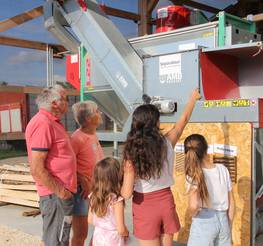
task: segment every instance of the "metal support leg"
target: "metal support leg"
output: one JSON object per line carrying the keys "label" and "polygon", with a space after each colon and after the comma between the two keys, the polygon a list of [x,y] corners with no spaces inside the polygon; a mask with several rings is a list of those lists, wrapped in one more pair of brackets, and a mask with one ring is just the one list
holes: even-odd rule
{"label": "metal support leg", "polygon": [[46,65],[47,71],[47,87],[55,85],[54,84],[54,78],[53,61],[53,49],[47,45],[46,54],[46,61],[47,67]]}
{"label": "metal support leg", "polygon": [[251,205],[251,236],[250,245],[253,246],[255,245],[256,229],[256,146],[255,148],[256,140],[256,130],[257,129],[253,128],[252,135],[252,195],[251,193],[252,198]]}
{"label": "metal support leg", "polygon": [[[113,148],[114,146],[113,154],[114,158],[120,159],[119,158],[118,143],[119,142],[115,141],[113,143]],[[117,125],[114,121],[113,125],[113,129],[114,133],[117,133],[118,132],[117,127]]]}

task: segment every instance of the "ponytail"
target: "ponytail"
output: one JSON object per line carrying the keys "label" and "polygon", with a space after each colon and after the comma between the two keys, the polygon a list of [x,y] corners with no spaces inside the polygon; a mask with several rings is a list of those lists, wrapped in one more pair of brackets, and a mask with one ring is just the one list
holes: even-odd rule
{"label": "ponytail", "polygon": [[[207,187],[205,180],[205,178],[201,165],[203,159],[207,151],[207,144],[203,136],[202,136],[198,134],[194,134],[188,137],[187,137],[184,143],[185,149],[185,174],[188,182],[192,185],[197,186],[198,191],[202,204],[208,204],[209,200],[209,195]],[[202,137],[201,140],[203,141],[200,141],[200,136]]]}

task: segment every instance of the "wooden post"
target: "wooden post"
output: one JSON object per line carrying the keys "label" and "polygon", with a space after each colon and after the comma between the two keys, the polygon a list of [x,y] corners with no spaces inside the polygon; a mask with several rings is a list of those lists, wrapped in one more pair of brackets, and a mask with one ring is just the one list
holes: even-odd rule
{"label": "wooden post", "polygon": [[138,26],[138,35],[141,36],[148,34],[150,34],[152,31],[152,27],[150,23],[149,16],[147,9],[148,4],[147,0],[138,0],[138,7],[140,18],[140,20]]}
{"label": "wooden post", "polygon": [[255,22],[263,21],[263,13],[261,13],[259,14],[253,15],[252,21],[253,20]]}

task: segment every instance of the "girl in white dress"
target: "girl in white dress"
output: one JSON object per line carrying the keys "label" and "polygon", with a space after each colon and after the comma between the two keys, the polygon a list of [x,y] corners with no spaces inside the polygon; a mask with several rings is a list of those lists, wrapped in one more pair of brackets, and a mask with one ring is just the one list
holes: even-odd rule
{"label": "girl in white dress", "polygon": [[104,159],[97,163],[94,170],[92,187],[90,197],[90,205],[88,218],[88,222],[95,226],[92,243],[93,246],[124,246],[125,242],[128,237],[129,233],[126,226],[124,222],[124,201],[120,194],[122,176],[121,174],[120,163],[116,159],[108,157]]}

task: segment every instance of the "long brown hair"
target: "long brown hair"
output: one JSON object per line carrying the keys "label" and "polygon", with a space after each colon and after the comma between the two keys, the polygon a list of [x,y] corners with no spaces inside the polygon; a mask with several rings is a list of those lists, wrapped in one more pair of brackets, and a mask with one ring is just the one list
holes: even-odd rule
{"label": "long brown hair", "polygon": [[187,182],[193,185],[196,185],[198,189],[199,195],[203,205],[203,203],[204,203],[208,204],[209,198],[209,196],[207,186],[205,180],[204,174],[201,165],[203,160],[207,153],[208,146],[207,142],[203,136],[199,134],[192,134],[186,138],[184,142],[185,160],[185,173],[187,180]]}
{"label": "long brown hair", "polygon": [[148,180],[152,178],[159,178],[161,174],[162,167],[164,162],[167,158],[167,146],[165,138],[161,133],[159,127],[159,122],[160,114],[158,109],[153,105],[149,104],[145,104],[140,106],[136,108],[133,114],[132,119],[131,129],[128,134],[123,153],[124,157],[124,160],[129,160],[133,163],[135,170],[137,176],[142,179]]}
{"label": "long brown hair", "polygon": [[120,163],[114,158],[109,157],[104,159],[97,163],[94,170],[91,190],[92,194],[90,198],[90,203],[91,211],[95,213],[98,217],[102,217],[106,215],[108,206],[112,200],[112,195],[116,195],[117,199],[120,195],[121,183],[122,174],[121,173]]}

